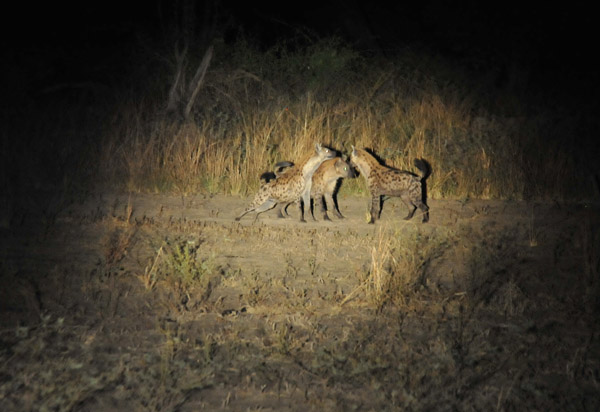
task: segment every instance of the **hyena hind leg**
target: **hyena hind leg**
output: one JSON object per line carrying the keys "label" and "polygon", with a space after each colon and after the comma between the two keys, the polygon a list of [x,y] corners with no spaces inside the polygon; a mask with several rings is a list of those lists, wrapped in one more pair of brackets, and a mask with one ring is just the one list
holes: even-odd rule
{"label": "hyena hind leg", "polygon": [[255,213],[259,214],[271,209],[277,205],[277,201],[273,199],[268,199],[255,209]]}
{"label": "hyena hind leg", "polygon": [[245,215],[250,212],[254,211],[256,214],[255,220],[257,219],[259,214],[271,209],[272,208],[278,203],[276,201],[272,199],[268,199],[259,206],[257,207],[250,207],[247,209],[241,214],[234,219],[238,221]]}
{"label": "hyena hind leg", "polygon": [[289,218],[290,216],[288,212],[287,213],[287,209],[293,202],[289,203],[280,203],[277,214],[279,218]]}
{"label": "hyena hind leg", "polygon": [[250,208],[252,209],[247,209],[239,215],[236,218],[235,216],[235,221],[240,221],[243,216],[245,216],[245,215],[255,209]]}
{"label": "hyena hind leg", "polygon": [[[404,218],[404,220],[408,220],[412,219],[416,211],[417,207],[411,204],[411,205],[408,206],[409,210],[409,211],[408,215]],[[411,207],[412,205],[412,209]]]}
{"label": "hyena hind leg", "polygon": [[420,209],[423,213],[423,216],[422,223],[427,223],[429,220],[429,208],[424,202],[420,202],[420,204],[418,205]]}
{"label": "hyena hind leg", "polygon": [[408,220],[412,219],[416,211],[417,207],[413,199],[407,194],[404,194],[400,196],[400,197],[402,201],[407,207],[409,211],[408,214],[404,219],[404,220]]}
{"label": "hyena hind leg", "polygon": [[408,196],[401,196],[402,201],[404,202],[409,210],[408,215],[403,220],[408,220],[412,219],[418,207],[422,211],[423,215],[422,223],[428,222],[429,218],[429,208],[422,200],[418,199],[412,199]]}

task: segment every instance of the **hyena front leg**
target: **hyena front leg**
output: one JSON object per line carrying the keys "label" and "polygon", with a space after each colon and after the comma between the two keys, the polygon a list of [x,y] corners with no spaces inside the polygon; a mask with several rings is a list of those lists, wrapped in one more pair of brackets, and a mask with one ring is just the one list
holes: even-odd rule
{"label": "hyena front leg", "polygon": [[298,201],[299,206],[300,210],[300,220],[302,223],[306,223],[306,221],[304,217],[305,211],[306,208],[310,209],[310,189],[309,187],[307,191],[306,189],[302,196]]}
{"label": "hyena front leg", "polygon": [[380,218],[381,210],[381,204],[382,200],[380,195],[373,195],[371,201],[370,215],[370,219],[369,224],[374,224],[375,220]]}
{"label": "hyena front leg", "polygon": [[326,200],[329,199],[329,205],[332,205],[333,211],[336,216],[340,219],[344,219],[344,217],[341,213],[339,209],[338,201],[337,200],[337,196],[333,196],[333,194],[326,194]]}
{"label": "hyena front leg", "polygon": [[305,204],[303,200],[301,199],[296,203],[298,203],[300,215],[300,222],[305,223],[306,223],[306,221],[304,217],[304,206]]}
{"label": "hyena front leg", "polygon": [[[319,206],[319,209],[322,214],[323,219],[327,221],[331,220],[328,215],[327,210],[326,203],[327,205],[326,199],[323,197],[326,195],[321,195],[313,199],[314,202],[313,209],[316,209],[317,205],[318,202]],[[313,219],[316,220],[314,217],[314,210],[313,213]]]}

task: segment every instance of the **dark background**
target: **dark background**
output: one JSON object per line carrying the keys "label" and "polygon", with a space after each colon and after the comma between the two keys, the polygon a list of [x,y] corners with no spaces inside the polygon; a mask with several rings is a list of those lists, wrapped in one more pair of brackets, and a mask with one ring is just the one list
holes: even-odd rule
{"label": "dark background", "polygon": [[217,1],[80,2],[76,4],[25,4],[4,10],[2,44],[5,69],[14,68],[28,73],[36,88],[65,80],[77,81],[115,79],[128,62],[128,57],[141,41],[148,44],[170,41],[173,30],[188,31],[200,42],[208,43],[218,37],[230,42],[243,35],[266,47],[283,38],[301,35],[319,36],[338,35],[366,54],[388,57],[407,47],[430,49],[460,63],[473,59],[485,71],[489,65],[504,66],[517,65],[528,73],[530,86],[555,89],[588,101],[596,99],[591,92],[597,84],[594,14],[587,4],[574,2],[556,4],[523,2],[440,1],[405,1],[384,3],[336,0],[316,2],[286,2],[276,3]]}

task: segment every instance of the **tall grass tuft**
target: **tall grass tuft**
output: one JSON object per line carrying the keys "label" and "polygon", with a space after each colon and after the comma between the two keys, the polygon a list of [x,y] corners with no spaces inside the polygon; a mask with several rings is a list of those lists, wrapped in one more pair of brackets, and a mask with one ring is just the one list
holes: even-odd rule
{"label": "tall grass tuft", "polygon": [[447,248],[450,237],[445,233],[437,233],[430,235],[425,235],[418,232],[412,232],[408,235],[382,226],[377,231],[371,250],[371,264],[368,275],[365,281],[366,298],[378,309],[382,309],[386,305],[391,304],[400,307],[408,307],[413,296],[423,288],[429,288],[430,280],[428,279],[429,267],[435,259],[439,258]]}

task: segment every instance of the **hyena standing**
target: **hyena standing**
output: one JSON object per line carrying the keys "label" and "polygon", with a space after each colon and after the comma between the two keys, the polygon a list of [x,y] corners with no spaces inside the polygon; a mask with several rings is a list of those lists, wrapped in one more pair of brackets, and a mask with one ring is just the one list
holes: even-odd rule
{"label": "hyena standing", "polygon": [[[312,184],[311,197],[314,203],[312,211],[313,220],[316,220],[314,216],[314,211],[318,204],[324,220],[331,220],[327,213],[329,209],[340,219],[344,218],[339,209],[337,198],[337,192],[340,180],[344,178],[354,178],[356,175],[353,169],[348,162],[339,157],[324,161],[315,172],[312,178]],[[278,177],[287,172],[281,168],[290,162],[281,162],[276,165],[279,168],[275,172],[269,175]],[[278,213],[279,217],[284,217],[288,216],[286,210],[290,203],[286,204],[280,204]],[[266,177],[267,173],[262,175]]]}
{"label": "hyena standing", "polygon": [[421,172],[419,176],[410,172],[397,170],[380,164],[374,156],[362,149],[356,149],[352,145],[351,163],[355,165],[366,180],[368,188],[372,197],[370,212],[370,219],[369,223],[374,223],[376,219],[380,218],[382,203],[382,196],[396,196],[401,198],[410,211],[404,220],[410,220],[418,207],[423,213],[423,224],[429,220],[429,208],[426,204],[426,195],[422,184],[430,173],[430,168],[424,160],[420,159],[415,159],[414,164]]}
{"label": "hyena standing", "polygon": [[317,168],[326,160],[335,157],[335,151],[317,144],[315,145],[315,153],[307,155],[304,159],[293,166],[285,173],[276,179],[269,181],[261,186],[253,201],[235,220],[239,221],[244,215],[252,211],[256,211],[256,219],[259,214],[268,210],[274,207],[279,203],[291,203],[303,199],[299,204],[301,214],[300,221],[305,223],[303,203],[310,206],[310,195],[312,183],[312,177]]}

